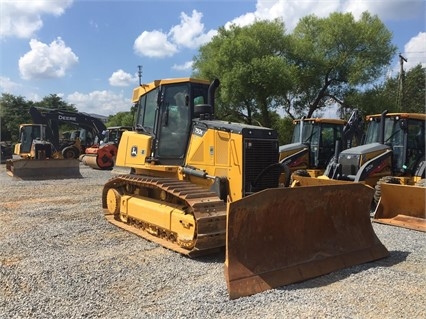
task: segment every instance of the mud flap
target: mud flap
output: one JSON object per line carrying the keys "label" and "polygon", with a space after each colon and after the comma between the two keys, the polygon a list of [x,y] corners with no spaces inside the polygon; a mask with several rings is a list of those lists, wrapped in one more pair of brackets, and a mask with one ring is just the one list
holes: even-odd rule
{"label": "mud flap", "polygon": [[426,187],[383,183],[381,185],[381,197],[375,211],[373,221],[379,223],[387,224],[400,227],[426,232],[426,212],[425,208],[426,198]]}
{"label": "mud flap", "polygon": [[331,185],[273,189],[266,190],[246,197],[229,205],[227,217],[227,228],[225,274],[230,299],[251,295],[273,288],[309,279],[348,267],[386,257],[390,254],[373,231],[369,211],[374,192],[371,187],[357,183],[351,183],[346,185]]}
{"label": "mud flap", "polygon": [[76,178],[82,178],[80,171],[80,163],[78,159],[71,158],[73,159],[15,159],[7,161],[6,166],[7,174],[15,178],[25,180],[61,179]]}

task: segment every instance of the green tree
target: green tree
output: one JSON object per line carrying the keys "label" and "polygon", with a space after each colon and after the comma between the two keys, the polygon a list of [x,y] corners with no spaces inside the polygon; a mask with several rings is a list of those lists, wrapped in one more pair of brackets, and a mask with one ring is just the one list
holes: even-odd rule
{"label": "green tree", "polygon": [[404,102],[400,107],[398,103],[398,92],[400,92],[399,81],[399,75],[385,80],[385,82],[375,85],[371,88],[361,91],[353,91],[347,98],[348,103],[357,106],[365,114],[377,114],[387,110],[391,112],[424,113],[425,111],[425,96],[426,70],[420,64],[405,73],[405,80],[403,90]]}
{"label": "green tree", "polygon": [[0,109],[1,131],[1,140],[9,140],[15,142],[18,140],[19,134],[19,125],[25,123],[31,123],[31,117],[29,113],[29,109],[33,102],[25,100],[25,98],[21,96],[16,96],[7,93],[3,93],[0,99]]}
{"label": "green tree", "polygon": [[51,94],[48,96],[44,97],[41,101],[37,102],[34,103],[34,106],[40,108],[54,109],[72,112],[78,112],[78,109],[72,104],[70,104],[64,101],[61,97],[56,94]]}
{"label": "green tree", "polygon": [[342,114],[354,107],[346,100],[356,91],[367,85],[377,82],[382,76],[396,50],[395,46],[391,44],[392,34],[377,17],[364,12],[359,20],[355,20],[352,14],[333,13],[324,19],[312,15],[302,18],[292,33],[286,36],[284,24],[280,20],[268,21],[258,21],[249,26],[243,27],[232,26],[228,29],[220,28],[217,35],[208,43],[201,47],[199,53],[194,59],[194,75],[210,79],[217,78],[221,80],[218,97],[217,117],[226,119],[241,121],[269,126],[274,123],[270,115],[282,108],[291,119],[307,116],[311,117],[315,111],[322,111],[330,102],[340,106]]}
{"label": "green tree", "polygon": [[134,120],[133,113],[131,112],[118,112],[117,114],[109,116],[106,125],[107,127],[116,126],[133,126]]}
{"label": "green tree", "polygon": [[[0,109],[1,131],[1,140],[9,140],[16,142],[19,136],[19,124],[32,123],[32,119],[29,113],[29,110],[31,106],[42,109],[57,109],[74,112],[78,111],[74,105],[66,103],[62,98],[55,94],[44,97],[40,102],[27,101],[23,96],[16,96],[7,93],[3,93],[0,99]],[[60,129],[61,131],[74,128],[72,126],[65,124],[61,124]]]}
{"label": "green tree", "polygon": [[294,86],[286,101],[285,109],[288,114],[293,113],[299,117],[304,114],[309,118],[316,111],[325,107],[329,101],[339,104],[342,108],[351,107],[346,101],[347,95],[365,85],[373,83],[381,78],[396,51],[396,47],[391,44],[392,34],[377,17],[364,12],[359,20],[355,20],[351,13],[332,13],[326,18],[319,18],[312,15],[302,18],[299,22],[291,35],[291,40],[287,56],[295,66],[292,76]]}
{"label": "green tree", "polygon": [[241,121],[251,124],[256,123],[255,118],[263,126],[271,126],[272,122],[270,110],[275,110],[280,106],[275,100],[285,93],[290,84],[289,75],[290,66],[281,56],[286,46],[287,41],[283,22],[279,20],[273,21],[259,21],[252,25],[245,27],[231,26],[230,29],[219,28],[218,33],[211,42],[201,47],[198,55],[194,59],[195,76],[212,79],[219,78],[221,82],[217,104],[217,116],[224,119]]}
{"label": "green tree", "polygon": [[425,88],[426,78],[426,68],[423,68],[420,63],[417,66],[411,69],[406,73],[405,78],[404,86],[403,88],[404,102],[399,111],[406,112],[421,113],[425,113],[425,100],[426,92]]}

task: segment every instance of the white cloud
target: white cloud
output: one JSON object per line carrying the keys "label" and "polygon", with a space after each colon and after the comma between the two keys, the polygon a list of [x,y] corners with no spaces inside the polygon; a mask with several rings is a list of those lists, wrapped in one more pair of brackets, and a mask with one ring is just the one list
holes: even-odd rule
{"label": "white cloud", "polygon": [[142,56],[155,57],[160,58],[173,56],[174,54],[178,53],[181,48],[185,48],[196,49],[201,45],[210,41],[213,36],[217,34],[217,30],[211,30],[205,32],[204,24],[201,21],[203,14],[193,9],[191,17],[183,12],[181,14],[180,19],[180,24],[171,27],[169,33],[165,33],[160,30],[147,31],[143,31],[134,42],[134,49],[135,53]]}
{"label": "white cloud", "polygon": [[[328,17],[331,12],[349,12],[353,14],[355,18],[359,18],[364,11],[368,11],[372,14],[377,14],[381,20],[390,19],[405,19],[414,16],[420,12],[424,6],[421,0],[401,0],[379,1],[357,0],[326,0],[328,1],[308,0],[301,1],[295,0],[258,0],[256,3],[256,10],[242,15],[226,23],[224,28],[229,28],[230,25],[246,26],[251,24],[258,20],[272,20],[278,18],[282,19],[286,25],[287,32],[291,32],[302,17],[313,14],[319,17]],[[143,31],[135,41],[134,46],[135,53],[143,56],[163,58],[172,56],[184,48],[195,49],[208,42],[217,34],[217,30],[212,30],[206,31],[202,22],[203,14],[193,9],[191,16],[181,11],[179,24],[171,27],[168,33],[159,30],[147,31]]]}
{"label": "white cloud", "polygon": [[68,95],[65,99],[67,102],[75,105],[79,112],[93,113],[107,116],[115,114],[118,112],[125,112],[130,111],[131,106],[131,102],[129,98],[124,97],[124,93],[117,94],[111,91],[104,90],[100,91],[94,91],[87,94],[76,92]]}
{"label": "white cloud", "polygon": [[421,63],[423,67],[426,67],[426,32],[420,32],[418,35],[410,39],[410,40],[404,47],[404,51],[403,56],[408,60],[404,65],[405,70],[408,70],[416,66]]}
{"label": "white cloud", "polygon": [[218,32],[214,30],[210,30],[209,32],[205,33],[204,25],[201,21],[203,14],[195,10],[192,11],[192,16],[189,16],[183,12],[181,12],[181,19],[180,24],[175,26],[170,29],[169,35],[172,39],[174,43],[181,47],[185,47],[193,49],[197,48],[201,45],[209,41]]}
{"label": "white cloud", "polygon": [[120,70],[114,72],[109,79],[109,82],[111,86],[125,87],[131,85],[137,85],[138,78],[135,74],[134,76],[129,73],[125,72],[121,69],[118,69]]}
{"label": "white cloud", "polygon": [[358,0],[329,0],[325,1],[311,0],[297,1],[299,0],[258,0],[256,4],[256,11],[247,13],[236,18],[224,25],[228,28],[231,24],[235,24],[239,26],[244,26],[252,24],[257,20],[272,20],[276,18],[281,18],[285,23],[287,31],[291,32],[297,24],[300,18],[313,14],[319,17],[326,17],[332,12],[349,12],[353,14],[355,18],[359,18],[362,12],[367,11],[373,14],[377,14],[381,20],[394,19],[394,20],[410,18],[421,12],[423,5],[421,0],[398,0],[380,1]]}
{"label": "white cloud", "polygon": [[0,92],[4,93],[8,93],[12,94],[17,88],[21,87],[21,85],[17,83],[12,81],[10,78],[2,76],[0,76]]}
{"label": "white cloud", "polygon": [[73,0],[34,0],[30,1],[26,0],[1,0],[0,3],[1,7],[0,32],[0,38],[11,37],[26,38],[30,37],[43,26],[42,15],[50,15],[59,16],[63,14],[65,10],[72,5]]}
{"label": "white cloud", "polygon": [[354,17],[359,18],[362,12],[367,11],[373,14],[377,14],[381,20],[396,20],[407,19],[416,15],[421,12],[423,4],[422,5],[423,0],[390,0],[386,1],[348,0],[341,0],[339,6],[343,12],[349,12],[353,13]]}
{"label": "white cloud", "polygon": [[173,56],[178,50],[175,44],[168,42],[167,35],[160,31],[155,30],[150,32],[146,31],[142,32],[134,42],[134,50],[136,54],[143,56],[153,57],[160,58]]}
{"label": "white cloud", "polygon": [[192,69],[193,61],[188,61],[183,64],[177,65],[179,64],[174,64],[172,67],[172,69],[180,71],[187,71]]}
{"label": "white cloud", "polygon": [[69,69],[78,62],[78,57],[73,52],[71,48],[67,47],[62,39],[58,37],[58,38],[48,45],[34,39],[30,40],[30,44],[31,50],[19,59],[19,67],[22,78],[28,80],[38,78],[57,78],[64,77],[68,69]]}

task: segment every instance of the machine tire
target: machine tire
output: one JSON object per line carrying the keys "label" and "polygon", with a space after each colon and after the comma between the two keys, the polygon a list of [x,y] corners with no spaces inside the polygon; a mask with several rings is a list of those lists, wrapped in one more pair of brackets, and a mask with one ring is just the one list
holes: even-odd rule
{"label": "machine tire", "polygon": [[380,199],[381,195],[381,184],[383,183],[396,184],[400,184],[400,180],[398,178],[391,176],[386,176],[379,179],[379,180],[375,186],[374,200],[374,204],[377,205]]}
{"label": "machine tire", "polygon": [[80,153],[80,151],[74,146],[68,146],[62,150],[62,154],[63,158],[68,159],[73,158],[77,159],[79,157]]}

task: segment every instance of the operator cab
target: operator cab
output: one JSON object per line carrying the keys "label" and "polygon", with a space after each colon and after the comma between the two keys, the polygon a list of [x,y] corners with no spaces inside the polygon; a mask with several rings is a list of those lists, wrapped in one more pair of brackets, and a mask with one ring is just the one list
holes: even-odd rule
{"label": "operator cab", "polygon": [[25,124],[20,126],[20,150],[16,150],[15,153],[16,154],[26,153],[30,153],[32,145],[34,140],[45,140],[46,134],[46,127],[45,125],[37,124]]}
{"label": "operator cab", "polygon": [[[392,158],[392,170],[397,174],[403,174],[406,172],[413,174],[418,165],[419,161],[424,160],[425,150],[425,122],[422,118],[410,117],[403,117],[399,114],[389,114],[385,119],[383,143],[392,149],[393,153]],[[371,118],[367,130],[365,144],[380,143],[380,117]]]}
{"label": "operator cab", "polygon": [[304,120],[302,119],[297,121],[293,132],[292,143],[301,143],[309,146],[310,152],[310,167],[325,167],[333,156],[335,151],[335,141],[343,139],[344,120],[328,120],[328,122],[322,122],[321,119]]}
{"label": "operator cab", "polygon": [[146,93],[141,95],[136,105],[137,111],[135,125],[135,130],[141,133],[151,135],[153,139],[151,159],[166,165],[183,165],[192,126],[192,120],[201,116],[212,112],[212,107],[206,104],[209,98],[209,89],[210,83],[200,80],[188,79],[188,81],[174,81],[162,80],[160,85],[154,87]]}

